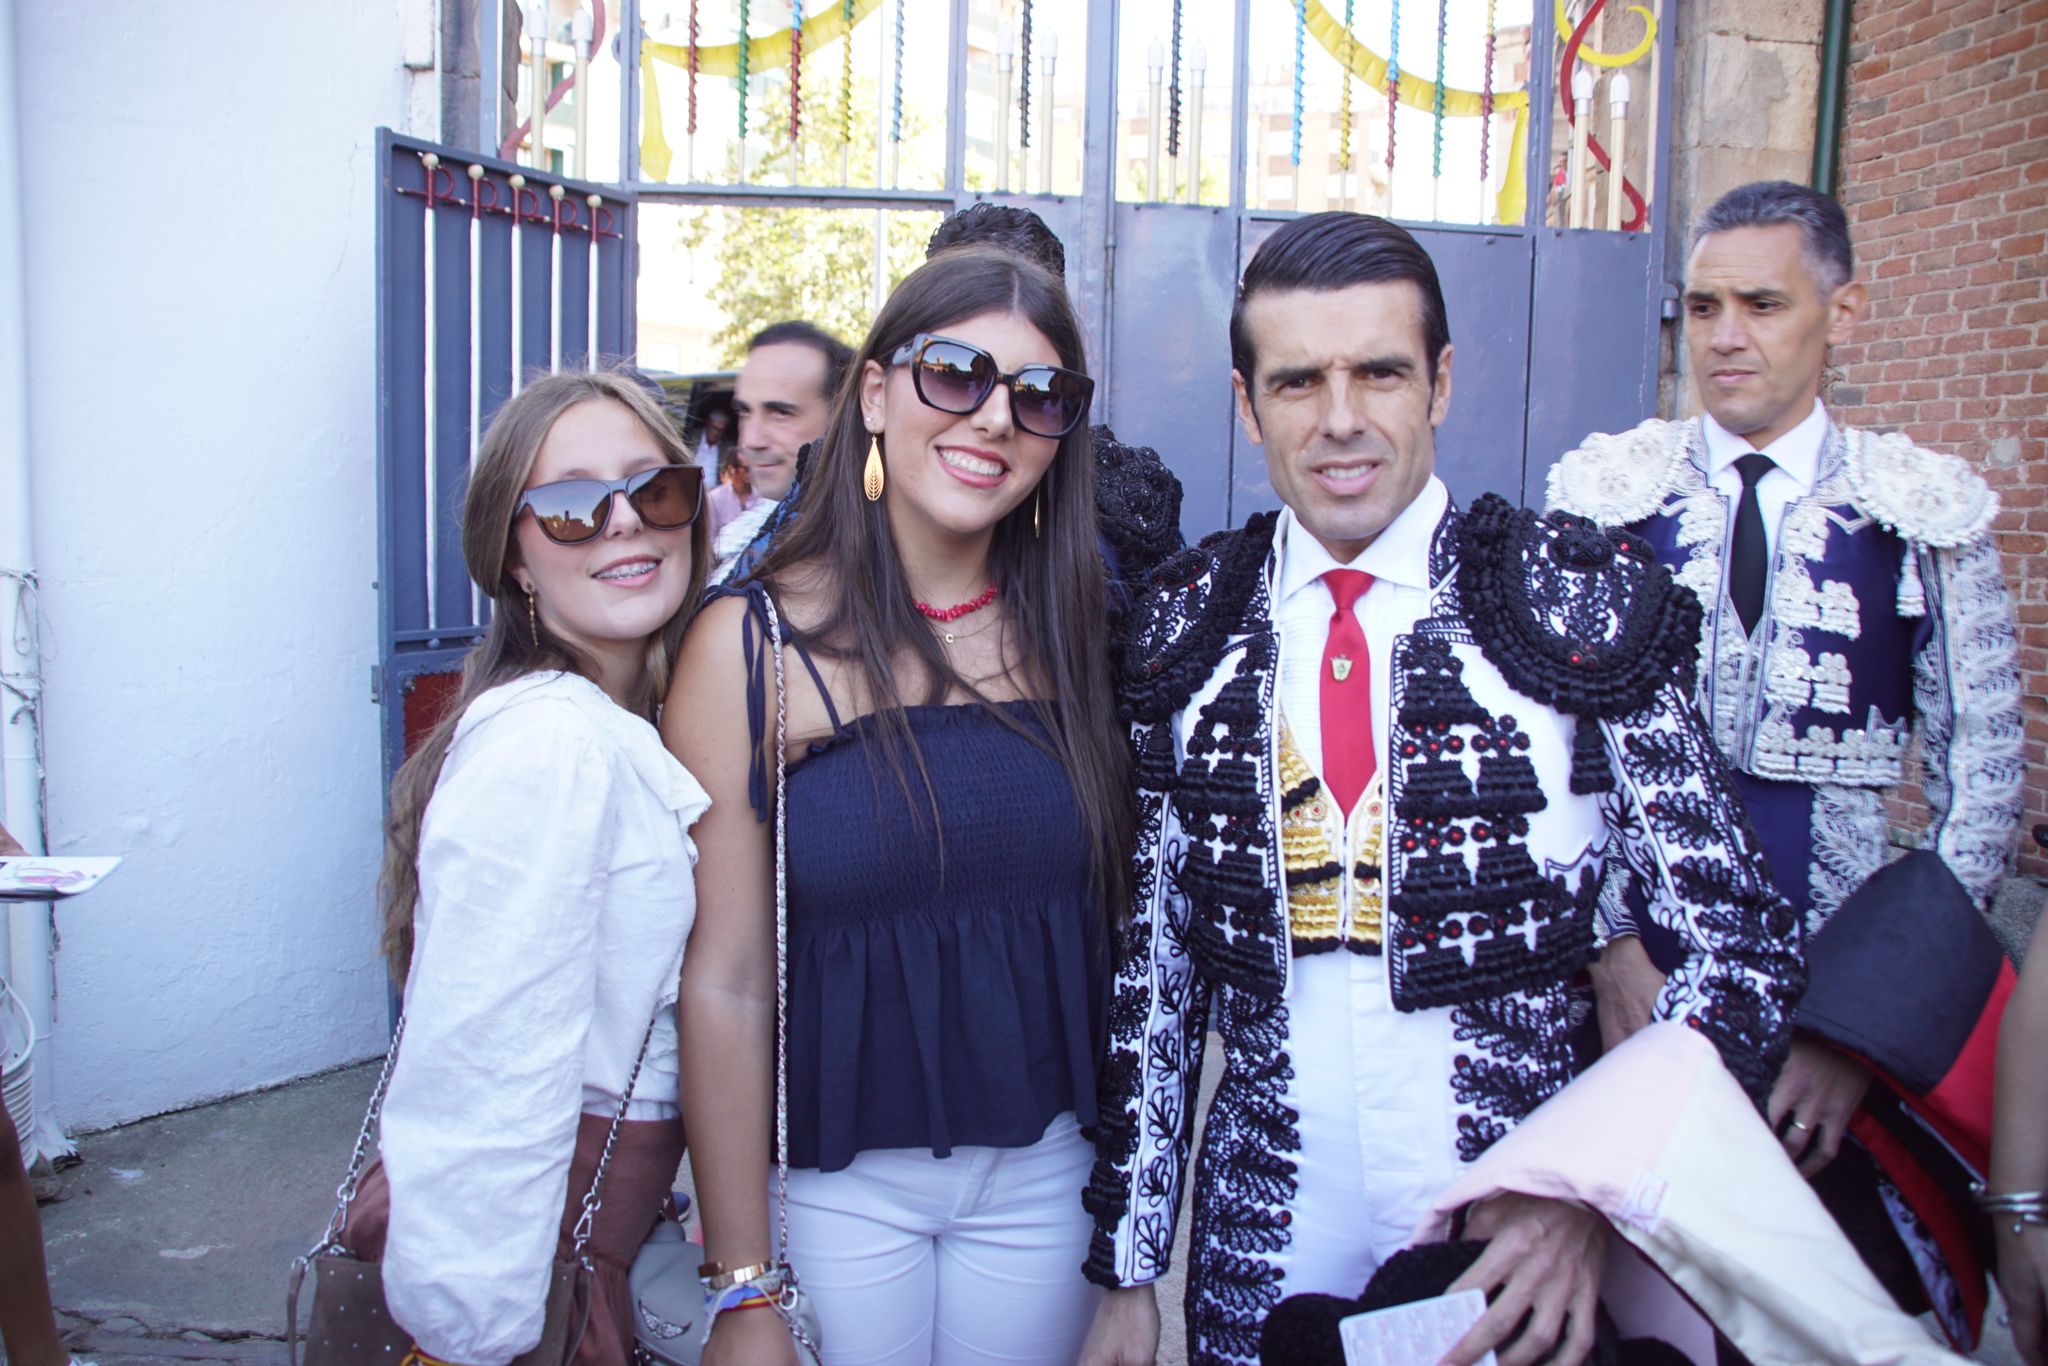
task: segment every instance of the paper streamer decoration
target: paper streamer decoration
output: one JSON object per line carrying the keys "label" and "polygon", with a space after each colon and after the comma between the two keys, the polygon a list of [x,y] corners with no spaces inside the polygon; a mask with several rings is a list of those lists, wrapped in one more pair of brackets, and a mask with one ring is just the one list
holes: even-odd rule
{"label": "paper streamer decoration", "polygon": [[[640,164],[651,179],[665,181],[674,156],[666,138],[655,71],[657,62],[688,69],[694,56],[696,70],[703,76],[732,77],[740,75],[742,46],[739,41],[710,47],[646,40],[641,45],[642,88],[645,107]],[[849,0],[848,6],[806,18],[802,30],[802,45],[813,50],[846,34],[880,8],[882,0]],[[749,39],[744,46],[748,75],[788,66],[792,50],[791,31]],[[900,133],[900,79],[898,128]]]}
{"label": "paper streamer decoration", "polygon": [[[1385,89],[1402,104],[1427,111],[1433,109],[1437,84],[1400,71],[1396,62],[1388,60],[1356,41],[1320,0],[1305,0],[1308,31],[1328,52],[1370,88]],[[1526,209],[1526,178],[1523,170],[1527,141],[1528,93],[1525,89],[1495,92],[1489,112],[1514,110],[1516,118],[1507,174],[1496,198],[1498,223],[1519,223]],[[1483,111],[1481,94],[1452,87],[1445,90],[1444,107],[1447,118],[1476,117]],[[1392,168],[1392,147],[1390,141],[1388,165]]]}

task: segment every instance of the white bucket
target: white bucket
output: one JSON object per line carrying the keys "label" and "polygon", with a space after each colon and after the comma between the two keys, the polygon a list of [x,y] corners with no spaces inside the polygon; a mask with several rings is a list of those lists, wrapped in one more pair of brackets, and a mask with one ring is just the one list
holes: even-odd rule
{"label": "white bucket", "polygon": [[25,1007],[4,978],[0,978],[0,1096],[19,1137],[24,1165],[31,1163],[34,1155],[33,1057],[35,1029]]}

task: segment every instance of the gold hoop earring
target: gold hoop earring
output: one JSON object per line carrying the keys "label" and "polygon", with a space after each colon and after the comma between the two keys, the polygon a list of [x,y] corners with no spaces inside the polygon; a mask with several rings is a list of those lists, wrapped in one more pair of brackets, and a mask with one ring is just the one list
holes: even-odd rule
{"label": "gold hoop earring", "polygon": [[535,650],[541,648],[538,634],[536,597],[532,590],[528,588],[527,592],[529,609],[529,625]]}
{"label": "gold hoop earring", "polygon": [[1034,493],[1034,509],[1033,520],[1034,538],[1040,538],[1042,534],[1042,486]]}
{"label": "gold hoop earring", "polygon": [[871,433],[869,450],[864,469],[863,488],[866,499],[871,503],[881,500],[885,484],[885,470],[878,442],[878,433]]}

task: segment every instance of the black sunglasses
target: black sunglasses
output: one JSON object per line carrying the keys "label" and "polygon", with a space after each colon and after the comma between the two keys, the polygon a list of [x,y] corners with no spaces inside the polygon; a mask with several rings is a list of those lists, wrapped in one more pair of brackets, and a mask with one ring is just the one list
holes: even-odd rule
{"label": "black sunglasses", "polygon": [[601,534],[608,523],[615,494],[624,493],[642,522],[651,529],[667,531],[685,528],[695,521],[702,507],[703,469],[693,465],[662,465],[613,481],[585,478],[566,479],[529,489],[521,498],[514,515],[530,510],[544,536],[558,544],[570,545],[588,542]]}
{"label": "black sunglasses", "polygon": [[914,388],[921,402],[940,411],[960,415],[975,413],[1000,383],[1009,387],[1012,419],[1017,427],[1032,434],[1055,439],[1066,436],[1087,414],[1095,381],[1078,371],[1047,364],[1028,365],[1011,374],[1002,373],[989,352],[968,343],[930,334],[920,334],[895,352],[890,364],[911,363]]}

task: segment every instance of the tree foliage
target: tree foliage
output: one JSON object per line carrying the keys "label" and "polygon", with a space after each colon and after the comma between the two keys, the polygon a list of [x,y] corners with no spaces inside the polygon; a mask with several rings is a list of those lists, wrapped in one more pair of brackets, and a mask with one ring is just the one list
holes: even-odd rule
{"label": "tree foliage", "polygon": [[[773,322],[796,318],[812,322],[857,347],[872,320],[879,300],[922,260],[925,245],[942,215],[894,210],[719,206],[684,214],[680,231],[682,246],[693,251],[711,247],[716,265],[706,301],[723,321],[712,337],[721,365],[738,366],[750,336]],[[821,82],[810,99],[800,174],[792,177],[786,96],[767,89],[754,102],[762,138],[755,138],[749,179],[815,184],[838,181],[842,146],[837,85]],[[862,164],[872,170],[876,131],[873,83],[856,80],[847,160],[857,175]],[[876,234],[882,235],[880,292],[876,292]],[[724,169],[727,180],[738,180],[737,155],[731,154]]]}

